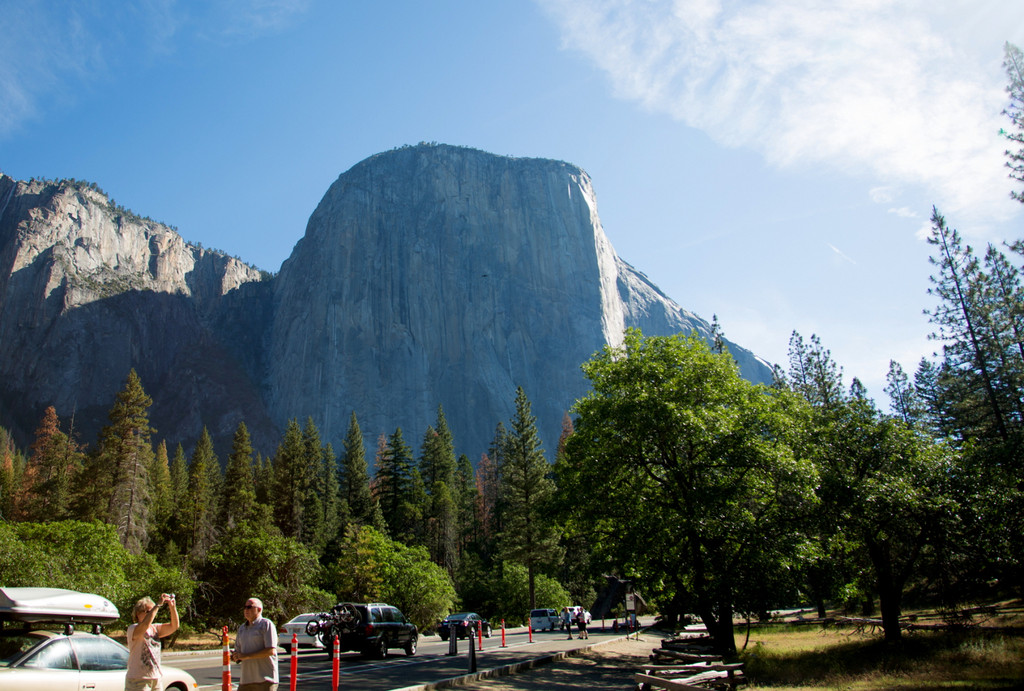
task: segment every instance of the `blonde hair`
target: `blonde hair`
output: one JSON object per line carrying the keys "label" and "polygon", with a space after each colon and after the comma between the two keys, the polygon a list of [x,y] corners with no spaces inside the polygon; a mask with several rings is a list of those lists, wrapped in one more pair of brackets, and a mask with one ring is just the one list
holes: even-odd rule
{"label": "blonde hair", "polygon": [[137,601],[133,609],[133,617],[137,622],[140,614],[144,614],[149,611],[150,608],[155,607],[155,602],[150,597],[146,596]]}

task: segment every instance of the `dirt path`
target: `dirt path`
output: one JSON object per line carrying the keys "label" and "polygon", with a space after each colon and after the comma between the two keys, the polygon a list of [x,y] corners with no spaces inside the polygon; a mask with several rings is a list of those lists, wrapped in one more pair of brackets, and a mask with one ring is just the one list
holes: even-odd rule
{"label": "dirt path", "polygon": [[640,640],[618,640],[593,646],[579,654],[512,675],[477,681],[456,688],[467,691],[564,691],[589,689],[622,691],[633,687],[632,676],[647,659],[653,649],[660,647],[661,636],[653,632],[640,635]]}

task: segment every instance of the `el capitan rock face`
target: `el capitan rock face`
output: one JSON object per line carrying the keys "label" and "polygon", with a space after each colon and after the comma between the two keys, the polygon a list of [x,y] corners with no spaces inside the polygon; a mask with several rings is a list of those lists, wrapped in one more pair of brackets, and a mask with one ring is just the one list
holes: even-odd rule
{"label": "el capitan rock face", "polygon": [[[579,366],[605,343],[618,343],[628,325],[653,335],[695,330],[707,337],[710,325],[674,304],[640,273],[617,258],[601,227],[590,179],[581,169],[562,162],[496,156],[471,149],[422,144],[372,156],[337,178],[311,216],[304,236],[273,280],[236,260],[190,246],[166,226],[116,213],[99,192],[79,187],[0,181],[0,337],[5,346],[0,356],[0,422],[30,434],[46,405],[54,404],[62,418],[88,406],[92,425],[101,424],[130,367],[134,366],[155,402],[152,417],[159,437],[190,446],[206,424],[224,449],[238,420],[244,418],[259,448],[269,454],[286,420],[310,416],[337,450],[354,410],[371,450],[377,436],[400,428],[415,450],[442,405],[458,450],[476,460],[490,442],[497,424],[510,419],[517,384],[527,392],[546,450],[554,451],[564,413],[586,388]],[[729,344],[747,378],[766,382],[771,371],[747,350]]]}

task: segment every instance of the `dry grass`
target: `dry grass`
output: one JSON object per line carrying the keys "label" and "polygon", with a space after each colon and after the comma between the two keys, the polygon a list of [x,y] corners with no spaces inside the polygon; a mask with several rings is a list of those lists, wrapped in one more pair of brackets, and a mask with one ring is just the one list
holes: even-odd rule
{"label": "dry grass", "polygon": [[[948,631],[917,631],[906,633],[902,642],[895,645],[884,643],[880,631],[858,631],[852,627],[786,626],[763,627],[752,630],[748,647],[741,655],[754,688],[772,688],[777,690],[818,688],[857,691],[883,689],[927,690],[938,689],[1024,689],[1024,621],[1019,608],[989,618],[984,627],[977,626]],[[1014,628],[993,631],[993,626]]]}

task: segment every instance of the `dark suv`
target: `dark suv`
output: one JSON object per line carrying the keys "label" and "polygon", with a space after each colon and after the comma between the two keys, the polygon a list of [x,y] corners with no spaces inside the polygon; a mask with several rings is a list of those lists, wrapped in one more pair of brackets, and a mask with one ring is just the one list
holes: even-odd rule
{"label": "dark suv", "polygon": [[409,657],[416,654],[418,639],[418,629],[397,608],[383,603],[339,603],[329,612],[317,614],[306,626],[307,635],[318,636],[328,654],[333,654],[333,641],[337,634],[341,651],[360,651],[363,655],[384,658],[391,648],[402,648]]}

